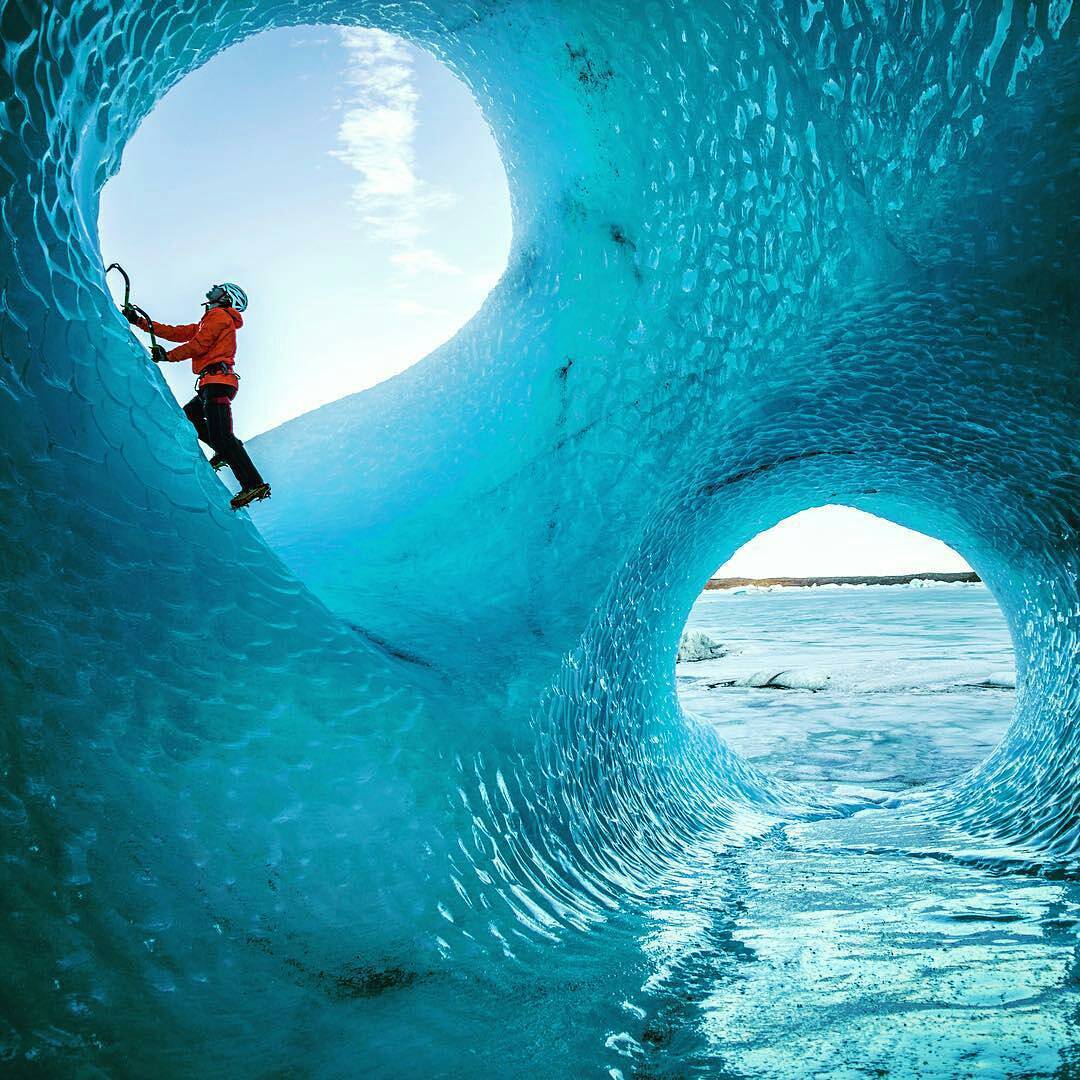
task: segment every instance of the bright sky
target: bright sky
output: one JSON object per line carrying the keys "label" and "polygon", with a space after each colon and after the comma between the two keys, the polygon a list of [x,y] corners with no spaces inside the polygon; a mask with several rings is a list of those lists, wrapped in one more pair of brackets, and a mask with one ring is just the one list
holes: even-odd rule
{"label": "bright sky", "polygon": [[[233,413],[242,439],[400,372],[446,340],[474,314],[505,268],[511,233],[508,185],[494,140],[469,92],[442,64],[399,39],[376,31],[302,28],[267,32],[230,49],[182,81],[159,104],[126,147],[121,171],[103,191],[99,228],[104,262],[118,261],[132,274],[133,300],[161,322],[197,322],[205,289],[224,280],[237,281],[251,297],[237,351],[241,388]],[[188,363],[166,366],[165,375],[181,402],[192,397],[193,379]],[[119,274],[109,282],[118,296]]]}
{"label": "bright sky", "polygon": [[965,560],[943,542],[851,507],[825,506],[800,512],[760,534],[737,551],[715,574],[719,577],[743,577],[880,576],[933,571],[938,572],[967,571],[971,569]]}
{"label": "bright sky", "polygon": [[[197,322],[206,288],[225,279],[239,283],[251,297],[237,357],[242,386],[234,410],[238,434],[245,439],[322,404],[373,385],[410,366],[455,333],[476,311],[504,269],[511,235],[508,184],[491,134],[467,89],[431,56],[379,31],[302,28],[266,32],[225,52],[183,81],[155,108],[126,148],[121,171],[103,191],[100,224],[103,259],[122,263],[133,276],[133,299],[161,322]],[[818,576],[968,569],[945,544],[847,507],[824,507],[801,513],[754,539],[717,572],[724,576]],[[187,363],[162,369],[181,403],[192,397],[193,379]]]}

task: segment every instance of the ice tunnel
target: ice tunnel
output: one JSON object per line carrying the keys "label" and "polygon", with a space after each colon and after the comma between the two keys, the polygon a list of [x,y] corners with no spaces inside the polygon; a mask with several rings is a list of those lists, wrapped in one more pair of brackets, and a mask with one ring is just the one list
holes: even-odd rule
{"label": "ice tunnel", "polygon": [[[1067,876],[1079,841],[1080,397],[1076,354],[1077,40],[1069,0],[742,2],[223,0],[218,4],[4,0],[0,9],[3,674],[3,1059],[48,1075],[286,1075],[357,1075],[563,1075],[626,1068],[623,1037],[660,1048],[633,997],[670,960],[671,936],[643,926],[705,926],[723,904],[723,889],[701,900],[727,853],[786,817],[819,820],[823,844],[914,850]],[[304,23],[382,27],[432,51],[471,88],[498,140],[510,182],[516,231],[508,271],[476,318],[444,347],[396,379],[288,423],[256,443],[276,495],[254,518],[235,516],[162,381],[108,298],[96,236],[97,200],[132,131],[171,85],[222,49],[265,28]],[[976,771],[915,801],[862,812],[763,776],[678,710],[671,666],[681,627],[707,574],[754,533],[826,500],[863,508],[947,541],[988,581],[1012,628],[1019,668],[1018,713],[1000,746]]]}

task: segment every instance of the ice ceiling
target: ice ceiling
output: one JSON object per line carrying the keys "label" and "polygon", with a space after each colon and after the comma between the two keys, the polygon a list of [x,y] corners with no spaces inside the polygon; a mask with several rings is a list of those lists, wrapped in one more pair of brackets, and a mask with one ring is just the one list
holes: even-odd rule
{"label": "ice ceiling", "polygon": [[[291,1053],[342,1037],[317,1002],[365,1002],[363,1052],[386,1066],[410,1030],[420,1071],[453,1036],[430,1017],[422,1040],[385,1001],[450,968],[479,993],[507,970],[543,980],[572,955],[592,972],[633,953],[635,911],[783,814],[842,818],[849,809],[761,776],[678,710],[671,661],[691,603],[707,574],[754,534],[807,506],[842,501],[944,539],[989,582],[1014,632],[1020,680],[1017,719],[994,755],[957,784],[872,816],[871,840],[1067,867],[1077,844],[1080,597],[1080,390],[1076,356],[1077,37],[1069,2],[479,3],[8,2],[0,10],[0,407],[3,591],[2,786],[4,929],[5,1043],[57,1067],[167,1075],[194,1053],[256,1073]],[[174,401],[108,298],[96,238],[97,200],[131,133],[170,85],[225,47],[271,25],[377,25],[431,50],[471,88],[497,137],[510,180],[516,232],[507,273],[477,317],[446,346],[396,379],[288,423],[252,450],[274,486],[274,501],[236,518]]]}

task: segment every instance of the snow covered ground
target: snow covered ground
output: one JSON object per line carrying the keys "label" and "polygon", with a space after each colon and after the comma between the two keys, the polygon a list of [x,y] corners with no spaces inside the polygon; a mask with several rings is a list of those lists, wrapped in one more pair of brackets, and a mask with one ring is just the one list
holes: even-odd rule
{"label": "snow covered ground", "polygon": [[855,586],[804,588],[744,588],[705,592],[692,609],[681,655],[700,655],[713,643],[729,651],[717,658],[677,663],[677,685],[684,708],[715,726],[736,750],[783,778],[818,783],[830,789],[896,791],[945,779],[980,761],[998,741],[1010,720],[1015,698],[1014,656],[1006,624],[992,595],[983,585],[914,585],[908,586]]}

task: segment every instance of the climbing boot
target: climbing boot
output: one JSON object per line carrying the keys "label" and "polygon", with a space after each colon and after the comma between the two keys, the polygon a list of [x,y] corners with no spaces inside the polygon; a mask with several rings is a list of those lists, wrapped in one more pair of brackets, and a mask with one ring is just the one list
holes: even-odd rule
{"label": "climbing boot", "polygon": [[269,484],[264,483],[256,487],[248,489],[242,491],[232,498],[231,502],[231,506],[234,511],[244,508],[253,502],[269,498],[271,494],[271,489]]}

